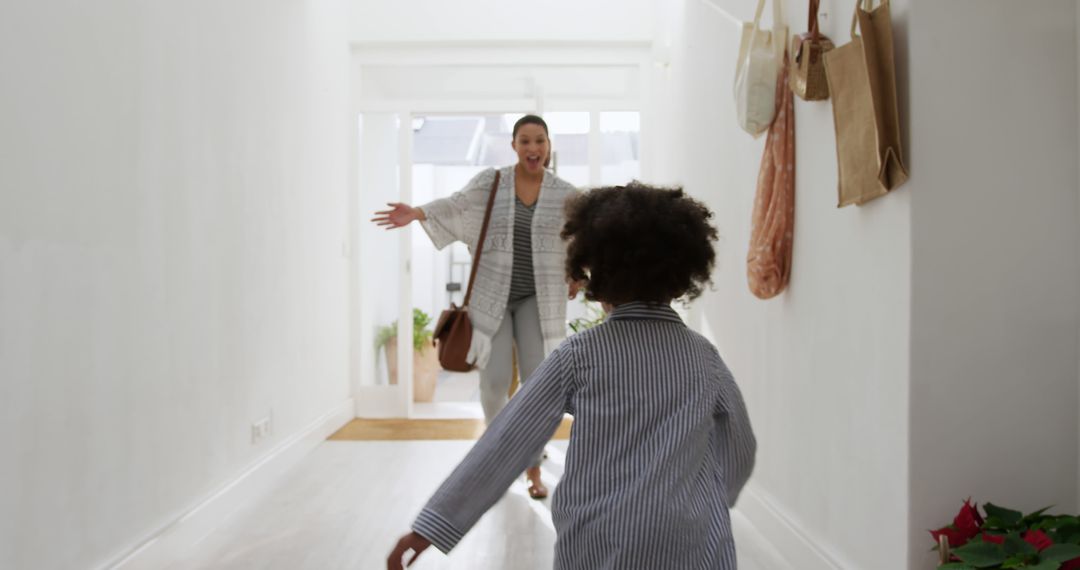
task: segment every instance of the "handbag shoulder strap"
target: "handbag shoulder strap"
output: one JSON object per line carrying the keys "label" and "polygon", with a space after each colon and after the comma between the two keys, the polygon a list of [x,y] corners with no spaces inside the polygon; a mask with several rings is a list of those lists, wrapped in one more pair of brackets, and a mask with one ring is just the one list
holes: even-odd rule
{"label": "handbag shoulder strap", "polygon": [[820,2],[820,0],[809,0],[809,10],[808,19],[811,37],[811,41],[816,43],[816,42],[820,41],[820,28],[818,17]]}
{"label": "handbag shoulder strap", "polygon": [[501,172],[496,170],[494,181],[490,193],[485,212],[484,218],[475,253],[473,257],[471,270],[466,295],[463,302],[462,308],[468,307],[473,289],[474,283],[478,268],[483,246],[488,228],[495,198],[498,188],[500,180]]}

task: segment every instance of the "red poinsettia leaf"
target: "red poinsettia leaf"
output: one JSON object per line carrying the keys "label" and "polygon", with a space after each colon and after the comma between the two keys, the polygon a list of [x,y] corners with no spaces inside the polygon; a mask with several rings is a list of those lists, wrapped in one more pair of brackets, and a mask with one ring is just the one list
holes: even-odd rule
{"label": "red poinsettia leaf", "polygon": [[1080,557],[1067,561],[1058,569],[1060,570],[1080,570]]}
{"label": "red poinsettia leaf", "polygon": [[969,539],[973,537],[977,534],[982,523],[981,518],[972,506],[966,501],[964,505],[954,519],[953,523],[956,529],[964,533]]}
{"label": "red poinsettia leaf", "polygon": [[988,542],[996,544],[1003,545],[1005,541],[1005,535],[995,535],[986,533],[982,533],[982,539],[984,542]]}
{"label": "red poinsettia leaf", "polygon": [[978,507],[977,503],[973,505],[971,502],[970,496],[964,503],[964,507],[970,512],[977,524],[980,528],[985,522],[983,518],[978,511]]}
{"label": "red poinsettia leaf", "polygon": [[954,548],[965,544],[974,536],[955,528],[951,525],[939,529],[929,531],[936,543],[940,543],[940,536],[946,536],[950,546]]}
{"label": "red poinsettia leaf", "polygon": [[1035,530],[1025,533],[1023,537],[1024,541],[1034,546],[1037,550],[1041,551],[1053,545],[1053,541],[1041,530]]}

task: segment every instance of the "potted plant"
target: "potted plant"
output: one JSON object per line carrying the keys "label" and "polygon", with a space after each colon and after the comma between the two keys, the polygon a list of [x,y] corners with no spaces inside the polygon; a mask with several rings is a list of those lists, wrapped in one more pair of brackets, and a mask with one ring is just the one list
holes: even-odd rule
{"label": "potted plant", "polygon": [[983,505],[984,517],[979,511],[979,506],[968,499],[950,525],[929,532],[937,544],[940,561],[939,570],[960,570],[1025,568],[1031,570],[1080,570],[1080,517],[1069,515],[1046,515],[1047,508],[1025,515],[1020,512],[987,503]]}
{"label": "potted plant", "polygon": [[602,308],[600,303],[588,301],[583,295],[580,299],[580,303],[584,306],[585,316],[576,318],[568,322],[568,327],[572,333],[578,333],[591,328],[603,322],[606,317],[606,313]]}
{"label": "potted plant", "polygon": [[[432,320],[423,310],[413,308],[413,400],[417,402],[432,402],[439,369],[438,355],[431,344],[433,331],[428,328]],[[390,384],[397,384],[398,379],[397,344],[397,335],[398,323],[396,321],[379,329],[376,336],[376,349],[384,348]]]}

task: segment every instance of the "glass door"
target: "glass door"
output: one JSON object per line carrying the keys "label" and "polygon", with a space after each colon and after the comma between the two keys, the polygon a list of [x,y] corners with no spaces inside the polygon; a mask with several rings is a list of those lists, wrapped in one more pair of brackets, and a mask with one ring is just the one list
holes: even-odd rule
{"label": "glass door", "polygon": [[[447,197],[465,187],[475,175],[488,168],[515,164],[516,156],[510,146],[512,125],[522,114],[486,113],[454,114],[418,113],[412,116],[412,195],[416,205]],[[415,224],[412,229],[412,251],[413,267],[412,296],[418,319],[436,321],[441,311],[451,304],[462,305],[467,287],[472,258],[465,244],[457,242],[441,250],[436,250],[422,228]],[[429,345],[417,351],[414,375],[414,416],[419,417],[452,418],[483,418],[479,401],[479,372],[455,373],[440,369]]]}
{"label": "glass door", "polygon": [[[356,324],[355,328],[359,415],[363,417],[482,417],[479,404],[479,379],[476,372],[457,374],[440,370],[429,337],[441,311],[453,303],[462,304],[472,258],[463,243],[456,243],[438,252],[418,223],[402,230],[383,230],[369,221],[373,212],[388,209],[388,203],[401,202],[415,206],[451,195],[483,169],[515,164],[516,156],[510,146],[512,126],[521,113],[427,113],[401,112],[364,112],[359,117],[357,183],[359,214]],[[551,167],[565,179],[582,188],[603,184],[625,184],[640,175],[639,139],[640,115],[636,112],[560,111],[546,113],[555,156]],[[568,334],[595,322],[599,309],[580,299],[568,305]]]}

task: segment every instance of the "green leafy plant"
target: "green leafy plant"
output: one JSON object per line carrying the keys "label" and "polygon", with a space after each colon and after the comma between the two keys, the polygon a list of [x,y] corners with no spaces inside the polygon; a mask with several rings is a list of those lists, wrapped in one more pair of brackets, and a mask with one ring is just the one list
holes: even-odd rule
{"label": "green leafy plant", "polygon": [[586,314],[584,317],[579,317],[572,320],[567,324],[573,333],[578,333],[593,327],[603,322],[606,317],[606,314],[599,303],[587,301],[582,295],[580,301],[585,308]]}
{"label": "green leafy plant", "polygon": [[[432,321],[432,318],[420,309],[413,308],[413,342],[414,350],[421,353],[429,347],[433,336],[433,331],[428,328]],[[384,346],[397,336],[398,322],[395,321],[389,325],[379,328],[376,334],[375,347],[380,348]]]}
{"label": "green leafy plant", "polygon": [[930,532],[935,541],[945,547],[939,570],[960,570],[1025,568],[1031,570],[1080,570],[1080,517],[1069,515],[1048,515],[1045,508],[1026,515],[1020,512],[987,503],[983,505],[985,517],[979,512],[978,505],[967,500],[951,524]]}

